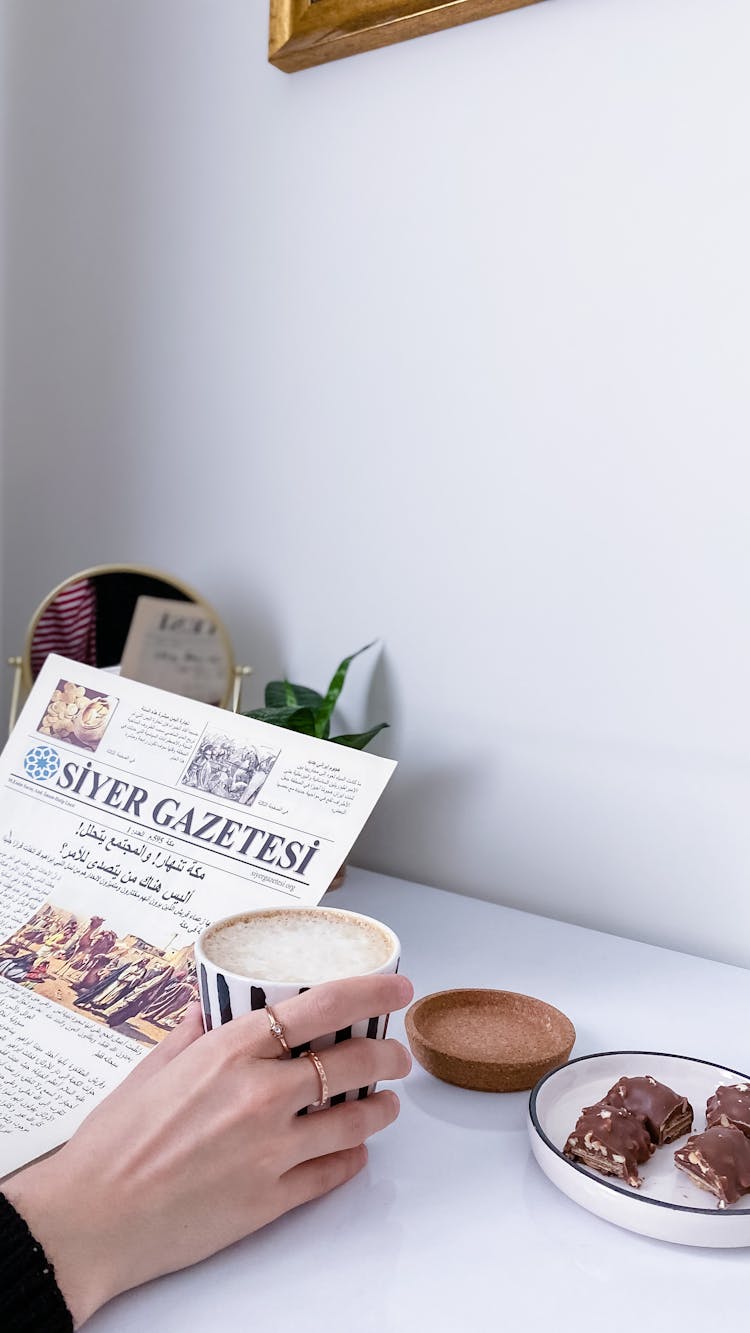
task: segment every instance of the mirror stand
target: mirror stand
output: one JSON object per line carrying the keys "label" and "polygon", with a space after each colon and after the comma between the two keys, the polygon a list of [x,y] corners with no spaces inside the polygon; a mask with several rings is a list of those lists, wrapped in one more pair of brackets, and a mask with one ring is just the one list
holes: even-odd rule
{"label": "mirror stand", "polygon": [[244,684],[252,673],[252,667],[245,665],[236,665],[234,671],[234,679],[232,692],[231,711],[236,713],[240,711],[242,692]]}
{"label": "mirror stand", "polygon": [[29,624],[23,654],[7,659],[14,673],[10,707],[10,730],[15,725],[20,706],[48,655],[54,651],[67,659],[117,671],[125,677],[236,712],[241,709],[243,685],[252,672],[250,666],[236,665],[229,633],[215,610],[194,589],[162,571],[135,565],[109,564],[80,571],[55,587],[39,606]]}
{"label": "mirror stand", "polygon": [[8,658],[8,665],[13,669],[14,673],[12,687],[9,718],[9,734],[14,726],[18,711],[21,691],[22,667],[22,656],[12,656]]}

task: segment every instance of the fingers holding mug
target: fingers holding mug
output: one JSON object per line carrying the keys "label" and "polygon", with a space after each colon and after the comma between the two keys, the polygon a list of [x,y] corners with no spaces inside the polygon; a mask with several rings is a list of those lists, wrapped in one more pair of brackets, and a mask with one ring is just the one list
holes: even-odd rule
{"label": "fingers holding mug", "polygon": [[283,1188],[283,1204],[279,1211],[285,1211],[323,1196],[354,1177],[367,1164],[368,1156],[367,1147],[362,1143],[355,1147],[338,1151],[302,1162],[286,1172],[279,1183]]}
{"label": "fingers holding mug", "polygon": [[369,977],[355,977],[319,985],[289,999],[266,1005],[263,1010],[238,1019],[233,1034],[233,1040],[241,1040],[250,1054],[260,1058],[273,1058],[302,1047],[324,1034],[341,1034],[363,1024],[363,1035],[376,1036],[376,1019],[404,1008],[413,998],[413,986],[406,977],[394,974]]}
{"label": "fingers holding mug", "polygon": [[[207,1030],[221,1028],[211,1036],[241,1058],[249,1056],[290,1065],[288,1055],[298,1055],[311,1046],[318,1050],[346,1045],[350,1038],[384,1039],[389,1014],[409,1003],[414,993],[409,981],[398,975],[401,943],[391,929],[375,919],[342,909],[288,907],[251,910],[217,922],[202,933],[195,950],[204,1020]],[[357,1080],[357,1075],[341,1092],[358,1089],[364,1099],[374,1079]],[[296,1109],[323,1099],[303,1093]],[[317,1068],[306,1060],[307,1085]]]}
{"label": "fingers holding mug", "polygon": [[290,1146],[296,1165],[354,1149],[395,1122],[400,1112],[400,1103],[396,1094],[390,1090],[382,1090],[361,1101],[348,1102],[332,1107],[323,1114],[299,1119]]}
{"label": "fingers holding mug", "polygon": [[305,1106],[315,1106],[348,1093],[368,1088],[381,1081],[399,1080],[407,1075],[411,1068],[411,1058],[406,1048],[399,1042],[393,1039],[374,1041],[361,1038],[354,1038],[341,1043],[308,1052],[299,1059],[287,1063],[281,1072],[289,1089],[288,1095],[289,1104],[295,1111]]}

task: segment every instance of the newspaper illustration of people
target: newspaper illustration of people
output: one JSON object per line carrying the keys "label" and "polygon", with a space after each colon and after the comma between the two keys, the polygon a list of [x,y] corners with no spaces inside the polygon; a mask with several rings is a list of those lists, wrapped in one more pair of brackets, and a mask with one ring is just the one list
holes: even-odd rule
{"label": "newspaper illustration of people", "polygon": [[150,1046],[181,1020],[188,1003],[198,995],[191,946],[171,951],[158,949],[132,934],[119,938],[100,915],[81,919],[71,912],[47,902],[21,929],[0,944],[0,976],[94,1019]]}
{"label": "newspaper illustration of people", "polygon": [[181,781],[181,785],[246,806],[253,804],[280,754],[280,749],[238,743],[224,734],[212,732],[205,735],[198,746]]}

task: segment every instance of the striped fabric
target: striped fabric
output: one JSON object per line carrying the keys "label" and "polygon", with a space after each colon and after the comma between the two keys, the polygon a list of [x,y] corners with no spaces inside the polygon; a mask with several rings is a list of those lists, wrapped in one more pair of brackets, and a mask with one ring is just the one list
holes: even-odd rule
{"label": "striped fabric", "polygon": [[96,666],[96,598],[94,586],[87,580],[81,580],[63,589],[43,613],[34,632],[31,653],[31,673],[36,677],[49,653],[54,652],[89,665]]}

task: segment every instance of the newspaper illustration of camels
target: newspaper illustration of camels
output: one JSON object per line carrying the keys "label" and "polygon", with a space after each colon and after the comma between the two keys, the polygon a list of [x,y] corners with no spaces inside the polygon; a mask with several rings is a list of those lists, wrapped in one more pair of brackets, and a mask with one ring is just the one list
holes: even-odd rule
{"label": "newspaper illustration of camels", "polygon": [[198,997],[192,946],[162,950],[133,934],[119,937],[102,916],[81,916],[48,901],[16,932],[0,944],[0,977],[42,995],[75,1013],[86,1016],[144,1044],[153,1045],[182,1018],[189,1001]]}

